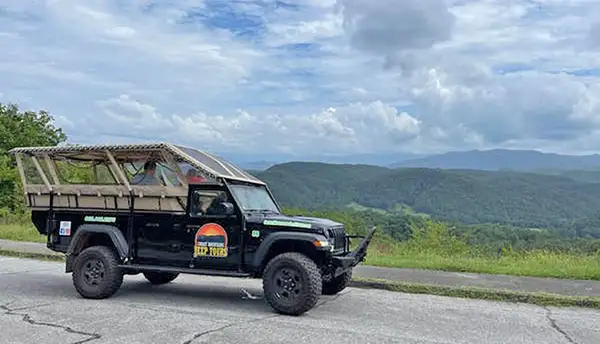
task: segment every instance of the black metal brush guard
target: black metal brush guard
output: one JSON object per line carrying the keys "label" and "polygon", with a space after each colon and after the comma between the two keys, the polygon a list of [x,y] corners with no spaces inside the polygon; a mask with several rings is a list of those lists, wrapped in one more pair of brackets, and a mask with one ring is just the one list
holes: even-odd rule
{"label": "black metal brush guard", "polygon": [[[346,254],[342,255],[332,257],[336,267],[334,274],[334,278],[344,273],[350,269],[357,265],[365,259],[368,247],[374,235],[377,228],[375,225],[369,232],[366,236],[356,235],[346,235],[345,250]],[[350,251],[350,239],[354,238],[361,238],[363,239],[355,250]]]}

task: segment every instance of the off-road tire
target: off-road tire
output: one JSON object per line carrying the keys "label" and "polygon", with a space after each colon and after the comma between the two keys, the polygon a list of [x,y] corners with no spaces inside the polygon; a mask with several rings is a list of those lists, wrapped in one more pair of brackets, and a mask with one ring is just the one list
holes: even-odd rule
{"label": "off-road tire", "polygon": [[148,281],[152,284],[155,285],[159,285],[168,283],[174,280],[178,277],[179,273],[163,272],[144,272],[143,274]]}
{"label": "off-road tire", "polygon": [[[103,299],[111,296],[118,291],[122,284],[123,280],[123,271],[118,267],[119,263],[116,252],[111,248],[104,246],[93,246],[85,249],[78,255],[74,263],[72,277],[73,284],[78,293],[85,298],[92,299]],[[91,275],[92,279],[94,276],[99,277],[95,286],[90,285],[87,281]]]}
{"label": "off-road tire", "polygon": [[334,278],[329,281],[323,281],[322,290],[322,295],[334,295],[340,292],[346,288],[352,278],[352,271],[349,271],[341,275],[336,278]]}
{"label": "off-road tire", "polygon": [[[269,305],[277,312],[281,314],[298,316],[313,308],[316,304],[321,294],[322,284],[322,279],[320,271],[315,262],[303,254],[295,252],[287,252],[279,255],[271,259],[268,263],[263,274],[263,286],[264,296]],[[293,301],[286,302],[285,297],[280,298],[278,292],[282,295],[294,293],[296,296]],[[286,272],[291,280],[287,286],[291,289],[282,290],[282,286],[286,283],[280,278],[286,276]]]}

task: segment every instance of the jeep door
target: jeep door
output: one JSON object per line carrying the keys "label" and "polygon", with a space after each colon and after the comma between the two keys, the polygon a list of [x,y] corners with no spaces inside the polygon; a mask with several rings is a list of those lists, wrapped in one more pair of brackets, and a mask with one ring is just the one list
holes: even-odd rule
{"label": "jeep door", "polygon": [[[190,190],[188,200],[188,215],[182,225],[185,232],[185,241],[182,245],[181,259],[188,263],[188,267],[207,269],[238,269],[241,257],[241,243],[242,221],[241,213],[234,207],[235,203],[231,195],[225,186],[212,183],[203,183],[201,184],[190,184]],[[230,207],[223,207],[224,203]]]}

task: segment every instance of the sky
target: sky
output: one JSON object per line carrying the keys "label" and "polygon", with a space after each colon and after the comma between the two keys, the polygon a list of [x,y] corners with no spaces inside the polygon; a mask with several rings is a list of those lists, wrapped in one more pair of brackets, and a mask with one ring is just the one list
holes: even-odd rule
{"label": "sky", "polygon": [[0,11],[0,103],[17,103],[23,110],[47,110],[73,143],[100,143],[168,141],[224,154],[268,159],[277,156],[375,155],[430,154],[453,150],[504,148],[529,149],[570,154],[600,152],[600,0],[593,0],[263,0],[87,0],[1,0]]}

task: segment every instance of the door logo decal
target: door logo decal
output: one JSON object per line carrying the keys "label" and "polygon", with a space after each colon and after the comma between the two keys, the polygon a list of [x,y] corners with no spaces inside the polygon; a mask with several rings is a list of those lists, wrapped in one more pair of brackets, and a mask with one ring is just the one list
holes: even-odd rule
{"label": "door logo decal", "polygon": [[216,223],[207,223],[199,228],[195,235],[194,244],[194,257],[214,257],[223,258],[228,256],[228,237],[224,228],[220,225]]}

